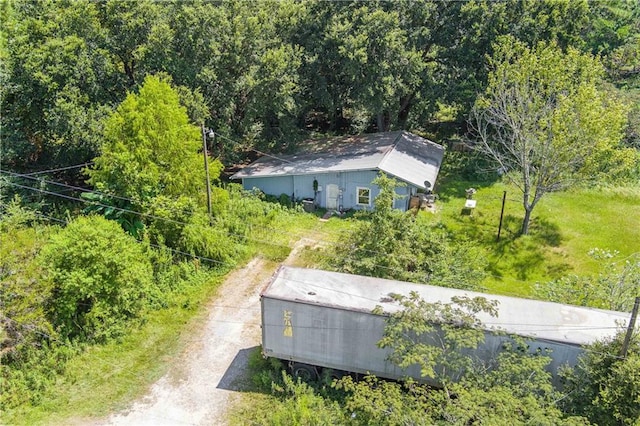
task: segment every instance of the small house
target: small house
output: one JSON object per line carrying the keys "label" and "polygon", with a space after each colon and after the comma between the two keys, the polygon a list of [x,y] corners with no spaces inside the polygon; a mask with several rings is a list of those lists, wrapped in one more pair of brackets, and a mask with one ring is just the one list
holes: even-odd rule
{"label": "small house", "polygon": [[296,199],[311,199],[318,206],[329,210],[370,209],[380,189],[372,183],[380,171],[406,185],[396,187],[397,198],[393,207],[402,210],[408,210],[410,197],[419,192],[428,192],[434,188],[444,153],[443,146],[406,131],[390,132],[308,141],[300,146],[295,155],[264,156],[233,175],[230,179],[241,179],[243,187],[248,190],[256,188],[267,194],[278,196],[284,194]]}

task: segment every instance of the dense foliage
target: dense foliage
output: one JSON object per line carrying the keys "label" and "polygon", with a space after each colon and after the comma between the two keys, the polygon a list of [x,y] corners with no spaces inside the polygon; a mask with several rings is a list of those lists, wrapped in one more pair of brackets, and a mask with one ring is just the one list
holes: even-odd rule
{"label": "dense foliage", "polygon": [[[443,142],[465,138],[470,113],[500,102],[504,93],[522,95],[508,100],[507,111],[520,110],[523,130],[548,144],[535,144],[531,173],[536,176],[551,159],[551,172],[573,179],[576,171],[602,182],[637,182],[640,141],[640,6],[634,1],[481,0],[459,1],[204,1],[15,1],[0,2],[0,144],[0,349],[3,410],[45,404],[56,384],[64,381],[67,362],[93,346],[114,343],[162,309],[191,310],[197,303],[196,292],[255,251],[278,261],[288,249],[286,233],[269,228],[275,224],[284,227],[296,216],[296,209],[264,201],[264,196],[224,183],[223,168],[247,159],[250,152],[291,150],[300,139],[318,135],[408,129]],[[264,378],[283,402],[269,412],[268,422],[276,424],[372,424],[507,422],[560,424],[573,414],[606,424],[607,419],[630,425],[638,415],[637,350],[625,360],[597,355],[610,349],[598,345],[569,381],[574,393],[559,412],[543,372],[545,357],[521,357],[515,349],[500,359],[494,373],[467,377],[449,386],[450,393],[434,393],[418,385],[383,382],[373,378],[318,390],[278,375]],[[357,217],[335,247],[322,252],[324,265],[341,271],[463,288],[474,288],[487,271],[486,257],[469,237],[424,217],[391,210],[394,182],[381,175],[375,210]],[[630,257],[594,277],[570,276],[538,287],[540,297],[595,306],[627,309],[638,282],[637,258]],[[476,157],[466,164],[456,153],[461,173],[447,178],[496,178],[495,168],[485,175],[488,159]],[[210,182],[205,182],[200,125],[217,132],[209,147]],[[210,214],[205,203],[206,183],[213,184]],[[392,346],[404,343],[396,334],[383,343]],[[430,358],[443,354],[406,354]]]}
{"label": "dense foliage", "polygon": [[84,341],[102,341],[125,333],[128,320],[139,316],[143,307],[159,300],[158,290],[153,281],[152,267],[148,255],[140,244],[121,230],[117,223],[98,217],[87,217],[74,220],[59,232],[53,235],[41,254],[41,259],[47,272],[47,279],[51,280],[51,294],[47,301],[47,312],[62,339],[74,339],[80,337]]}
{"label": "dense foliage", "polygon": [[600,425],[637,425],[640,418],[640,341],[637,336],[631,341],[625,358],[620,355],[623,341],[623,334],[619,333],[615,338],[602,341],[592,345],[587,353],[580,361],[575,369],[566,371],[566,380],[567,398],[563,403],[564,408],[568,412],[587,417],[593,422]]}
{"label": "dense foliage", "polygon": [[[309,131],[352,132],[406,128],[425,131],[437,130],[429,124],[441,119],[452,120],[459,131],[477,95],[486,88],[490,60],[500,37],[509,34],[533,49],[539,42],[555,42],[560,50],[576,49],[583,53],[602,55],[610,80],[625,90],[638,86],[639,7],[635,1],[613,0],[604,2],[527,0],[446,2],[418,1],[376,2],[244,2],[238,1],[150,2],[105,1],[43,2],[24,0],[2,3],[2,120],[5,163],[22,168],[50,168],[89,162],[101,149],[104,118],[132,92],[136,92],[149,74],[166,73],[176,83],[192,120],[205,123],[230,139],[219,138],[216,154],[237,159],[239,149],[250,147],[284,150]],[[637,108],[632,112],[636,126],[628,134],[627,145],[637,147]]]}
{"label": "dense foliage", "polygon": [[373,181],[380,189],[373,211],[359,214],[361,221],[357,222],[352,231],[341,236],[340,241],[330,249],[328,266],[344,272],[459,288],[473,289],[483,279],[485,263],[478,248],[472,242],[462,238],[455,240],[452,234],[442,225],[431,225],[415,216],[415,212],[402,212],[392,208],[395,196],[394,188],[400,183],[382,174]]}

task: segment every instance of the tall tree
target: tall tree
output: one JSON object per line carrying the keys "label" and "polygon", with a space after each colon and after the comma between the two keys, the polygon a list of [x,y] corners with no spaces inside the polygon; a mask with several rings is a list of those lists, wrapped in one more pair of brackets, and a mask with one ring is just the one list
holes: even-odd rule
{"label": "tall tree", "polygon": [[107,104],[113,100],[109,86],[111,73],[110,65],[104,47],[104,39],[95,4],[90,2],[35,2],[20,1],[4,3],[6,21],[3,19],[2,44],[4,60],[2,95],[3,162],[22,167],[39,164],[53,168],[87,161],[98,152],[100,122],[110,109]]}
{"label": "tall tree", "polygon": [[500,169],[522,192],[525,213],[521,230],[522,234],[528,234],[532,210],[545,194],[566,188],[589,173],[591,178],[602,178],[613,171],[624,173],[633,163],[635,153],[618,149],[626,121],[626,107],[600,88],[604,70],[598,59],[569,48],[565,54],[553,43],[541,43],[532,49],[510,37],[501,39],[491,62],[492,67],[486,92],[478,98],[470,120],[473,131],[474,147],[494,160]]}
{"label": "tall tree", "polygon": [[103,147],[101,155],[95,159],[95,166],[88,171],[90,183],[100,190],[130,199],[138,208],[158,196],[176,197],[185,196],[197,197],[201,193],[205,183],[205,179],[200,152],[201,146],[201,133],[199,127],[190,123],[185,108],[180,104],[177,92],[171,87],[169,78],[165,76],[147,76],[139,94],[131,93],[108,119],[105,124]]}
{"label": "tall tree", "polygon": [[182,53],[169,58],[170,73],[174,75],[177,83],[200,91],[207,101],[209,112],[206,122],[218,132],[236,139],[242,140],[243,144],[236,144],[227,139],[219,139],[216,154],[229,156],[241,148],[257,146],[261,147],[277,145],[285,146],[295,137],[298,112],[295,96],[299,91],[298,75],[301,53],[300,48],[291,43],[288,37],[305,8],[304,4],[289,1],[281,2],[254,2],[226,1],[218,3],[196,2],[180,2],[173,6],[171,25],[174,32],[173,41],[174,49]]}

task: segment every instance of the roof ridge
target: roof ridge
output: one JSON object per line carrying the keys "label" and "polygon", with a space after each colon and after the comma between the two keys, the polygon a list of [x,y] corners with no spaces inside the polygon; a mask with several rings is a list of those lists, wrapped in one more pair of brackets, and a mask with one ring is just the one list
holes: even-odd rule
{"label": "roof ridge", "polygon": [[[398,144],[400,139],[404,136],[404,131],[402,130],[397,132],[399,133],[398,134],[391,145],[389,147],[378,164],[377,168],[382,171],[382,166],[385,162],[389,156],[395,149]],[[390,132],[388,133],[392,133],[394,132]]]}

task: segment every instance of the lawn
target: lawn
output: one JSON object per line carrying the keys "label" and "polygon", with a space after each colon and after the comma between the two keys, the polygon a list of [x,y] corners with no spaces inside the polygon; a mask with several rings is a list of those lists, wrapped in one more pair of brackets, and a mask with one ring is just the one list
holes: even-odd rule
{"label": "lawn", "polygon": [[[640,187],[584,189],[549,194],[542,199],[533,211],[530,234],[526,236],[518,236],[524,212],[521,193],[514,187],[499,183],[484,186],[468,182],[457,182],[442,188],[436,212],[432,219],[442,221],[459,235],[463,235],[475,240],[485,248],[490,266],[490,276],[481,284],[490,292],[523,296],[530,295],[533,283],[553,280],[565,274],[572,273],[582,275],[598,273],[599,264],[588,255],[591,249],[596,248],[619,251],[621,259],[638,252],[640,245]],[[477,205],[471,214],[462,214],[465,198],[465,190],[468,186],[476,188],[478,192],[474,195]],[[503,195],[506,191],[503,226],[499,242],[497,238]]]}

